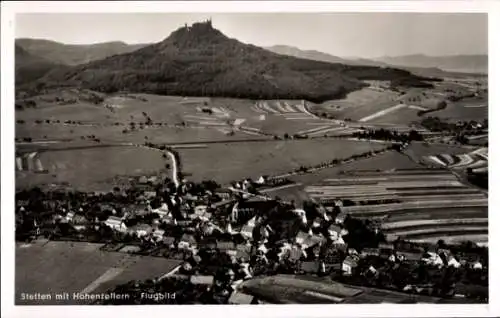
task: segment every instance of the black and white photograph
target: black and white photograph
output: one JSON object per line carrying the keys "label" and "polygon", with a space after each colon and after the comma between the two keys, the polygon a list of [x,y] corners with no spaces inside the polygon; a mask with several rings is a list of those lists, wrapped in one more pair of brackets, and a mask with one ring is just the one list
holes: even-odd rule
{"label": "black and white photograph", "polygon": [[2,148],[2,175],[9,170],[11,198],[13,205],[2,209],[2,221],[14,238],[1,246],[12,248],[14,306],[83,305],[135,305],[422,304],[490,304],[488,169],[489,137],[488,12],[228,12],[212,10],[185,12],[21,12],[14,15],[12,46],[13,99],[6,105],[2,100],[2,127],[6,107],[13,112],[10,161],[5,163]]}

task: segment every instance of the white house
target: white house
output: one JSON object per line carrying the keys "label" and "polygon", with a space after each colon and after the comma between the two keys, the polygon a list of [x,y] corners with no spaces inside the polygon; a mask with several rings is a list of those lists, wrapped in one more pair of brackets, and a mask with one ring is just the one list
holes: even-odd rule
{"label": "white house", "polygon": [[357,262],[353,257],[349,256],[343,261],[342,266],[342,271],[343,271],[345,275],[352,275],[352,270],[356,267],[358,266]]}
{"label": "white house", "polygon": [[338,224],[343,224],[347,216],[347,214],[342,212],[338,214],[335,219],[335,223]]}
{"label": "white house", "polygon": [[71,211],[69,211],[65,217],[65,221],[67,222],[71,222],[73,219],[75,215],[75,212]]}
{"label": "white house", "polygon": [[342,237],[342,229],[340,226],[333,224],[328,228],[328,233],[331,239],[334,241]]}
{"label": "white house", "polygon": [[461,265],[453,256],[449,256],[447,261],[447,265],[455,268],[459,268]]}
{"label": "white house", "polygon": [[114,230],[122,232],[126,232],[127,231],[127,227],[124,223],[124,222],[121,218],[113,216],[111,216],[103,223],[108,226]]}
{"label": "white house", "polygon": [[267,176],[262,175],[262,176],[259,177],[256,182],[257,184],[261,184],[261,185],[266,183],[267,181]]}
{"label": "white house", "polygon": [[166,203],[164,203],[158,208],[153,210],[152,212],[156,213],[162,218],[169,215],[170,213],[168,206]]}
{"label": "white house", "polygon": [[207,213],[207,208],[209,208],[205,205],[199,205],[195,207],[194,213],[201,216],[202,215],[206,213]]}
{"label": "white house", "polygon": [[154,230],[152,234],[155,239],[158,240],[162,240],[164,235],[165,231],[161,229],[157,229],[155,230]]}
{"label": "white house", "polygon": [[307,220],[306,213],[303,209],[294,209],[292,212],[298,216],[300,218],[301,218],[303,224],[307,224]]}
{"label": "white house", "polygon": [[436,253],[432,252],[428,252],[424,254],[422,258],[422,261],[428,265],[431,265],[440,267],[444,265],[444,263],[440,256]]}
{"label": "white house", "polygon": [[483,265],[478,261],[477,261],[473,263],[472,268],[478,270],[479,270],[483,269]]}
{"label": "white house", "polygon": [[248,225],[250,224],[247,224],[243,226],[240,232],[246,239],[251,239],[253,238],[253,234],[254,226]]}
{"label": "white house", "polygon": [[143,237],[148,235],[152,233],[153,231],[152,227],[150,225],[146,224],[139,224],[132,229],[138,237]]}

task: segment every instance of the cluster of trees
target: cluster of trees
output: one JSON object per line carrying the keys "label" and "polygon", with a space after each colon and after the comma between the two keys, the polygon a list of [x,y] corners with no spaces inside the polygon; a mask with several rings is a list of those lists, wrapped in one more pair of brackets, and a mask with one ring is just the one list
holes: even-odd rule
{"label": "cluster of trees", "polygon": [[369,157],[380,153],[385,151],[394,149],[393,145],[392,145],[385,148],[377,150],[369,151],[364,153],[358,154],[354,154],[347,158],[343,159],[333,159],[329,161],[323,162],[322,163],[310,166],[306,166],[302,165],[294,170],[294,172],[299,173],[307,173],[315,169],[321,169],[325,168],[346,162],[351,160],[355,160]]}
{"label": "cluster of trees", "polygon": [[443,100],[443,101],[438,102],[435,108],[433,109],[421,110],[417,112],[418,117],[419,116],[422,116],[429,113],[445,109],[447,106],[447,102]]}
{"label": "cluster of trees", "polygon": [[358,132],[352,133],[353,137],[356,137],[360,139],[369,139],[384,140],[400,142],[422,141],[423,137],[418,131],[412,130],[408,133],[399,133],[395,131],[390,130],[381,128],[382,129],[370,130],[366,130]]}
{"label": "cluster of trees", "polygon": [[373,221],[368,219],[364,220],[351,217],[348,215],[344,221],[344,226],[350,232],[343,237],[344,240],[348,246],[354,248],[359,251],[364,248],[377,248],[380,243],[385,243],[386,239],[384,235],[379,231],[375,231],[376,226]]}
{"label": "cluster of trees", "polygon": [[466,98],[468,98],[475,97],[475,93],[468,93],[470,94],[453,95],[447,97],[448,100],[452,102],[457,102]]}
{"label": "cluster of trees", "polygon": [[[431,131],[447,132],[451,132],[465,134],[482,134],[487,132],[484,130],[488,128],[488,120],[484,119],[481,123],[474,120],[469,121],[449,122],[441,120],[439,117],[426,117],[421,121],[421,125]],[[479,123],[481,127],[478,126]]]}
{"label": "cluster of trees", "polygon": [[36,101],[32,100],[16,100],[15,105],[15,109],[18,110],[23,110],[27,108],[36,108],[37,106],[37,105]]}
{"label": "cluster of trees", "polygon": [[488,171],[480,172],[475,172],[472,168],[468,168],[467,171],[467,180],[473,184],[485,189],[488,189]]}

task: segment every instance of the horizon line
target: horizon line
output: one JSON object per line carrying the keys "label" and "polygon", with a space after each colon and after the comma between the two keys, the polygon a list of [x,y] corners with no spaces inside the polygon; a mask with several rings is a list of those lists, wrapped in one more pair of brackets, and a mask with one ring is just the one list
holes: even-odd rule
{"label": "horizon line", "polygon": [[[313,51],[345,59],[355,60],[358,59],[364,59],[373,60],[383,58],[392,58],[414,56],[423,56],[432,58],[443,57],[471,56],[489,56],[488,53],[476,53],[472,54],[468,53],[447,54],[439,55],[433,55],[422,53],[416,53],[400,55],[386,55],[373,57],[359,56],[342,56],[327,52],[316,49],[307,49],[298,47],[298,46],[286,44],[276,44],[269,46],[262,46],[251,43],[244,43],[247,44],[251,44],[265,49],[270,48],[276,46],[284,46],[297,49],[303,51]],[[64,45],[87,46],[111,43],[122,43],[129,46],[138,45],[152,45],[161,42],[162,40],[155,42],[139,42],[135,43],[122,40],[112,40],[100,42],[82,43],[72,43],[64,42],[57,40],[49,38],[27,37],[15,37],[14,40],[33,40],[48,41],[53,42]]]}

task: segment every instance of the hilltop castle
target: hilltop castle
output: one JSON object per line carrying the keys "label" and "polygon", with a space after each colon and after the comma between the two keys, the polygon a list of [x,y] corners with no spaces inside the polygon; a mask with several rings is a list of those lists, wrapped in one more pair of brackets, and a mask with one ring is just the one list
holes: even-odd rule
{"label": "hilltop castle", "polygon": [[185,27],[188,31],[194,28],[205,28],[209,29],[213,27],[211,18],[208,19],[204,21],[200,22],[193,23],[190,27],[187,23],[185,23]]}

